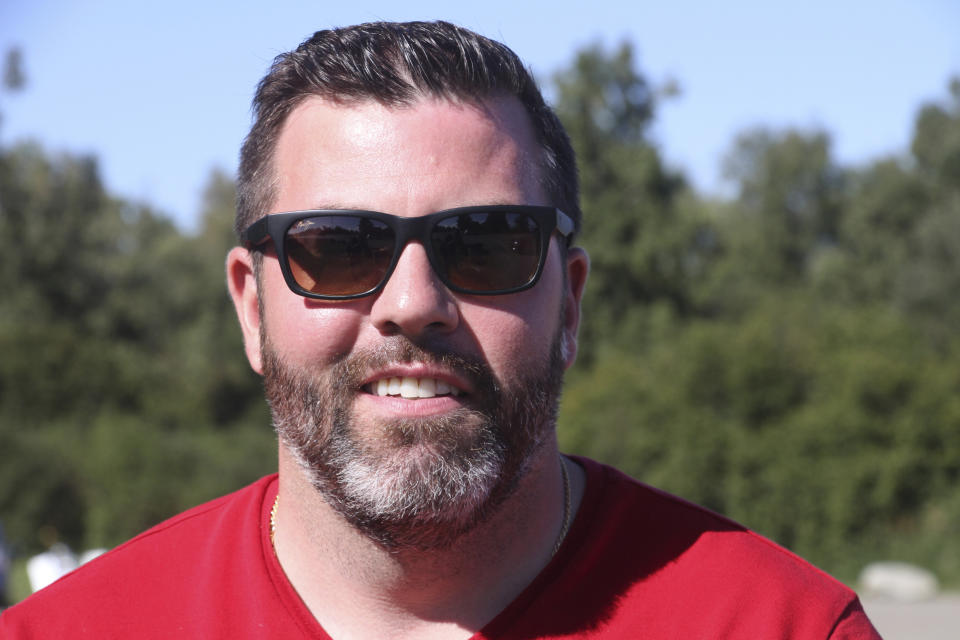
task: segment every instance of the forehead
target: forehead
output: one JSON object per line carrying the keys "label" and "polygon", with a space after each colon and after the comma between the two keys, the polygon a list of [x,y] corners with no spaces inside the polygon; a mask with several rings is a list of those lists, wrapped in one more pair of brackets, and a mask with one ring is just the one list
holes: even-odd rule
{"label": "forehead", "polygon": [[371,101],[340,105],[321,98],[308,98],[289,115],[279,139],[274,159],[277,187],[274,211],[314,208],[368,208],[401,215],[419,215],[434,210],[474,204],[545,204],[539,180],[539,151],[528,116],[516,97],[503,97],[474,102],[453,102],[443,99],[423,98],[408,106],[390,107]]}

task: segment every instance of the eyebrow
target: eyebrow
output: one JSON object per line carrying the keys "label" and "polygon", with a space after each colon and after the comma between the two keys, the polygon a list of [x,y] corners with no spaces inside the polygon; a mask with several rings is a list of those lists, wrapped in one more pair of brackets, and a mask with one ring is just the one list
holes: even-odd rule
{"label": "eyebrow", "polygon": [[321,203],[315,203],[309,210],[361,210],[365,211],[370,209],[359,205],[342,202],[325,202]]}
{"label": "eyebrow", "polygon": [[[358,204],[342,202],[328,202],[317,203],[306,209],[300,209],[303,211],[321,211],[325,210],[334,211],[368,211],[393,215],[399,215],[388,211],[382,211],[378,209],[372,209]],[[519,206],[525,204],[522,203],[499,199],[478,202],[470,201],[464,203],[460,203],[453,206],[426,212],[422,215],[453,209],[477,206]],[[282,213],[282,211],[272,212],[275,213]]]}

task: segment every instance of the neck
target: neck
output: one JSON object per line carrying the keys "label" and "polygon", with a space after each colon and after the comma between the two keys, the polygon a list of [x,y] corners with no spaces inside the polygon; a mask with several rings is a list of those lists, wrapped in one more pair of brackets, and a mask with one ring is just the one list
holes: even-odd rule
{"label": "neck", "polygon": [[457,539],[449,548],[434,550],[387,550],[367,538],[339,515],[310,484],[294,459],[281,446],[280,475],[275,546],[282,568],[310,610],[332,637],[466,637],[478,630],[514,599],[533,579],[548,564],[582,496],[583,481],[581,468],[568,461],[569,489],[565,489],[560,457],[554,443],[543,448],[515,491],[491,517]]}

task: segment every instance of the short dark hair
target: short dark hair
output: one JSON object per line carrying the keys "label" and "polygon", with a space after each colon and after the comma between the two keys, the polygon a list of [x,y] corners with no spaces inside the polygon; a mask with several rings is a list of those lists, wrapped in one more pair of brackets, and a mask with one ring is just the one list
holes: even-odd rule
{"label": "short dark hair", "polygon": [[238,233],[264,215],[275,199],[276,182],[272,160],[286,118],[305,98],[316,96],[339,102],[374,100],[388,106],[406,106],[425,94],[447,99],[479,101],[490,96],[512,95],[518,98],[528,115],[542,152],[540,163],[541,183],[552,204],[570,215],[579,231],[581,220],[577,168],[570,140],[554,112],[547,106],[533,78],[513,51],[504,45],[445,21],[394,23],[379,22],[315,32],[294,51],[279,55],[259,84],[253,101],[254,123],[242,146],[238,175],[238,198],[235,225]]}

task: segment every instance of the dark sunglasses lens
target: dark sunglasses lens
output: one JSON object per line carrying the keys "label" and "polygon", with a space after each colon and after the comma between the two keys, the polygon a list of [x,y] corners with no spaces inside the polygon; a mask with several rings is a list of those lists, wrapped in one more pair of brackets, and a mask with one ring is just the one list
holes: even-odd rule
{"label": "dark sunglasses lens", "polygon": [[454,215],[438,222],[433,229],[431,239],[433,250],[443,277],[450,283],[467,291],[484,292],[516,289],[532,281],[539,265],[541,246],[541,233],[537,221],[529,215],[519,213],[491,212]]}
{"label": "dark sunglasses lens", "polygon": [[285,237],[285,248],[290,269],[296,282],[307,292],[328,296],[347,296],[368,292],[381,283],[389,267],[394,249],[394,232],[381,221],[357,216],[343,215],[305,218],[291,226]]}

